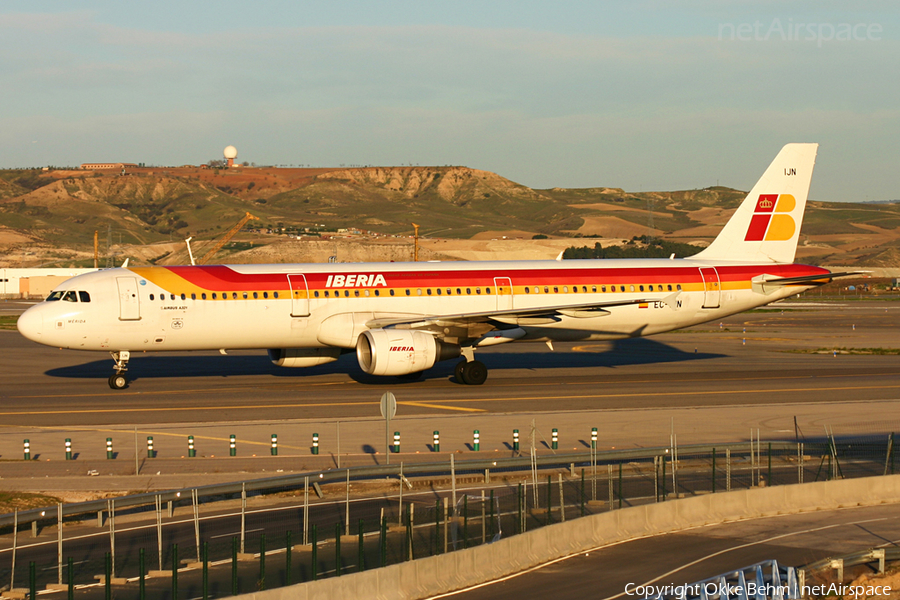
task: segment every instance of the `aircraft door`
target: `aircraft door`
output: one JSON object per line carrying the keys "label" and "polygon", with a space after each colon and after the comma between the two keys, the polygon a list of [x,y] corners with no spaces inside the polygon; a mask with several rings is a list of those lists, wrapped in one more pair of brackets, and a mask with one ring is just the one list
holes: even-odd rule
{"label": "aircraft door", "polygon": [[118,291],[119,303],[119,320],[125,321],[134,320],[140,320],[140,305],[139,301],[137,279],[134,277],[116,277]]}
{"label": "aircraft door", "polygon": [[307,281],[304,274],[289,274],[288,279],[291,290],[292,305],[291,316],[296,317],[306,317],[310,315],[309,306],[309,297]]}
{"label": "aircraft door", "polygon": [[497,296],[497,310],[510,310],[514,308],[514,300],[511,279],[507,277],[500,277],[498,278],[494,278],[495,285],[495,289]]}
{"label": "aircraft door", "polygon": [[704,287],[704,297],[703,308],[718,308],[720,305],[720,280],[717,271],[714,267],[699,268]]}

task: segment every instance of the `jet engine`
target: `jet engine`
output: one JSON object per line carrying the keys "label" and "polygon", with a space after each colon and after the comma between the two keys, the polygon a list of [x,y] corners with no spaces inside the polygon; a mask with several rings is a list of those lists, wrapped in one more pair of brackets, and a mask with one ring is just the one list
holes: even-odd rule
{"label": "jet engine", "polygon": [[276,349],[269,349],[268,354],[270,359],[276,366],[285,367],[310,367],[336,361],[340,354],[340,348],[298,348]]}
{"label": "jet engine", "polygon": [[389,329],[374,329],[365,331],[359,336],[356,347],[359,364],[364,372],[374,375],[399,376],[426,370],[439,361],[455,358],[461,355],[460,346],[444,343],[428,333],[417,331]]}

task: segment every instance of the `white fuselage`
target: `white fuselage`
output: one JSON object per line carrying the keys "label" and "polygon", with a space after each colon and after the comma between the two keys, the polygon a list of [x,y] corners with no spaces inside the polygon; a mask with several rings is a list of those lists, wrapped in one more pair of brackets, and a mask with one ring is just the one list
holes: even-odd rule
{"label": "white fuselage", "polygon": [[[581,305],[631,299],[649,299],[646,303],[626,305],[592,315],[560,316],[554,319],[517,319],[526,340],[565,340],[610,339],[650,335],[716,319],[775,301],[809,288],[806,284],[755,291],[750,280],[759,275],[797,276],[828,272],[804,265],[711,265],[685,259],[669,260],[601,260],[428,263],[249,265],[222,267],[148,267],[105,270],[75,277],[56,289],[75,291],[74,299],[41,302],[21,317],[18,329],[29,339],[55,347],[97,351],[154,351],[259,348],[354,348],[361,333],[375,320]],[[446,335],[460,341],[479,337],[480,332],[448,331]]]}

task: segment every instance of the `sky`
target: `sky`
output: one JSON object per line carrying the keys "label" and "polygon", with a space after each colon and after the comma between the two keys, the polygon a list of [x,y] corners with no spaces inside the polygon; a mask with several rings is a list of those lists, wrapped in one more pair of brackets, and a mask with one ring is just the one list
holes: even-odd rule
{"label": "sky", "polygon": [[613,186],[635,191],[695,189],[719,184],[749,190],[785,142],[820,142],[810,198],[827,201],[871,201],[900,199],[900,3],[884,1],[684,0],[679,2],[574,0],[253,1],[158,0],[154,2],[5,0],[0,7],[0,168],[79,165],[83,162],[115,161],[166,165],[199,164],[221,157],[226,144],[238,147],[238,160],[261,165],[343,166],[458,165],[487,170],[532,188]]}

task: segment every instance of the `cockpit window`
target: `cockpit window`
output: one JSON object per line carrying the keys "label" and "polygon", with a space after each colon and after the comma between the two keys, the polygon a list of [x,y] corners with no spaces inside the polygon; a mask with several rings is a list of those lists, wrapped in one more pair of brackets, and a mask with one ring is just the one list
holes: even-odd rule
{"label": "cockpit window", "polygon": [[62,291],[54,291],[50,293],[51,294],[47,297],[46,301],[50,302],[51,301],[57,301],[61,299],[64,292]]}
{"label": "cockpit window", "polygon": [[71,291],[65,292],[65,293],[62,299],[62,300],[70,302],[77,302],[77,296],[75,291],[69,290]]}
{"label": "cockpit window", "polygon": [[88,292],[84,291],[79,291],[78,293],[80,301],[83,302],[90,302],[90,296]]}

